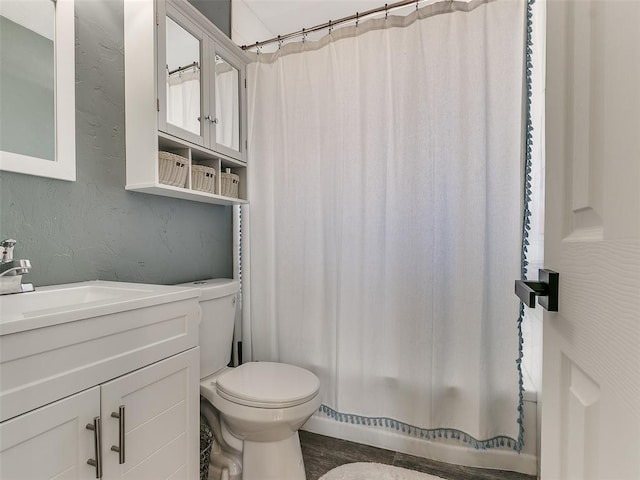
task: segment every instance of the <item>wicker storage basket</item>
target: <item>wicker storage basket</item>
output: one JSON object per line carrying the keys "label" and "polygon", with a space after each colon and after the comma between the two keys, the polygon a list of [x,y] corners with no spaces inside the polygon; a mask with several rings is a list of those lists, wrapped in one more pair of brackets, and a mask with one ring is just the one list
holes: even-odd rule
{"label": "wicker storage basket", "polygon": [[159,182],[168,185],[180,187],[185,187],[188,172],[187,159],[181,156],[165,151],[159,151]]}
{"label": "wicker storage basket", "polygon": [[215,192],[215,177],[216,173],[214,168],[201,165],[192,165],[192,189],[214,194]]}
{"label": "wicker storage basket", "polygon": [[239,192],[239,176],[228,171],[220,173],[220,178],[221,182],[220,187],[221,188],[220,195],[233,198],[238,198]]}
{"label": "wicker storage basket", "polygon": [[208,479],[211,451],[213,440],[213,434],[208,425],[201,423],[200,426],[200,480],[206,480]]}

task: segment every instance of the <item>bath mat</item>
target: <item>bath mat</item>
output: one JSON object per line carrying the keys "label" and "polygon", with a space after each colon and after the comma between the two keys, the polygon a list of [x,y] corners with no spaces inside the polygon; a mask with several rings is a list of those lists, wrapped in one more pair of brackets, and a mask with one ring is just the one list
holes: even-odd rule
{"label": "bath mat", "polygon": [[443,478],[394,466],[376,463],[349,463],[333,469],[318,479],[321,480],[441,480]]}

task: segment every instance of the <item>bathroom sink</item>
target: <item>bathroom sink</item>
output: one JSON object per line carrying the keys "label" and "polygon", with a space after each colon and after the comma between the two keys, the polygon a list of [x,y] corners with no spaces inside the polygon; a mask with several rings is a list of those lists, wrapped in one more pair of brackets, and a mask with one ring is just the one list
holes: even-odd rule
{"label": "bathroom sink", "polygon": [[169,286],[102,281],[91,281],[71,284],[65,284],[39,288],[32,292],[0,296],[0,335],[38,328],[108,314],[196,297],[198,293],[186,288]]}

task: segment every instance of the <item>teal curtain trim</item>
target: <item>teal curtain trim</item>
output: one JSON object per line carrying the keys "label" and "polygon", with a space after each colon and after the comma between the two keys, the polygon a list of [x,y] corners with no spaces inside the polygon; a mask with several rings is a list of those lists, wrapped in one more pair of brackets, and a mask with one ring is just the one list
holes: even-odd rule
{"label": "teal curtain trim", "polygon": [[[530,209],[532,196],[531,184],[532,174],[533,124],[531,113],[533,90],[532,84],[533,24],[533,6],[536,0],[527,0],[526,19],[525,73],[526,89],[525,114],[526,118],[525,139],[525,155],[524,162],[522,236],[521,255],[521,279],[526,280],[528,269],[528,259],[529,233],[531,229],[531,217],[532,213]],[[522,369],[523,349],[523,341],[522,324],[524,317],[524,304],[520,302],[519,315],[517,320],[518,342],[518,358],[516,362],[519,379],[519,393],[518,416],[517,420],[519,427],[518,438],[515,449],[519,454],[524,446],[524,390]]]}
{"label": "teal curtain trim", "polygon": [[390,430],[409,436],[426,440],[451,439],[465,443],[469,446],[478,450],[485,450],[495,448],[510,448],[517,451],[518,442],[513,438],[506,436],[497,436],[487,439],[481,440],[474,437],[463,431],[452,428],[438,428],[428,429],[415,426],[387,417],[369,417],[353,414],[339,412],[323,404],[319,407],[318,412],[334,420],[342,423],[346,423]]}

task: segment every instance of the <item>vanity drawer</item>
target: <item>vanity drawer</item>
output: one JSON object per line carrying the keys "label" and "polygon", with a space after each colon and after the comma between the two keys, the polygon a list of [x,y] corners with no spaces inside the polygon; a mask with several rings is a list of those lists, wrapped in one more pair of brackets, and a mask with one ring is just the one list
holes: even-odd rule
{"label": "vanity drawer", "polygon": [[198,330],[200,319],[200,308],[196,298],[110,314],[1,336],[0,363],[0,422],[7,419],[171,356],[198,345]]}

